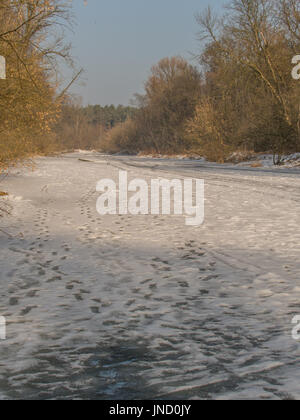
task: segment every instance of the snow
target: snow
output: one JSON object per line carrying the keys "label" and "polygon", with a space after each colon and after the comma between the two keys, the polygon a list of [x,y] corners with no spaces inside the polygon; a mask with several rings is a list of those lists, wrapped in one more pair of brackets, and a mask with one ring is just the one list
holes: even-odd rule
{"label": "snow", "polygon": [[287,155],[283,156],[281,165],[275,165],[274,162],[273,155],[269,154],[258,154],[255,160],[253,158],[252,160],[239,163],[238,166],[254,166],[257,164],[262,167],[265,168],[279,169],[286,168],[295,168],[300,167],[300,153],[294,153],[296,154]]}
{"label": "snow", "polygon": [[[300,343],[291,338],[292,318],[300,313],[300,245],[300,212],[299,173],[297,169],[276,170],[261,168],[247,168],[176,159],[153,159],[78,152],[57,157],[36,159],[35,170],[17,168],[1,183],[1,188],[11,194],[6,200],[12,209],[11,217],[1,218],[1,227],[13,237],[0,233],[0,314],[7,319],[7,340],[0,342],[0,399],[13,398],[133,398],[137,399],[160,398],[184,399],[207,398],[264,398],[269,399],[300,398]],[[206,180],[206,219],[204,225],[196,228],[186,226],[182,216],[99,216],[96,211],[96,183],[103,178],[118,179],[119,169],[128,170],[129,177],[149,180],[154,177],[171,178],[197,177]]]}
{"label": "snow", "polygon": [[141,159],[150,158],[154,160],[176,160],[178,161],[183,160],[187,161],[191,160],[203,164],[211,165],[220,167],[235,168],[245,167],[246,168],[254,168],[258,167],[276,170],[284,169],[289,168],[300,168],[300,153],[296,153],[288,155],[284,155],[282,158],[282,161],[280,165],[275,165],[274,162],[273,154],[253,153],[246,156],[242,153],[234,152],[229,158],[227,163],[223,164],[213,164],[209,162],[204,158],[198,155],[176,155],[172,156],[168,155],[162,155],[158,154],[154,155],[148,154],[149,155],[139,154],[137,157]]}

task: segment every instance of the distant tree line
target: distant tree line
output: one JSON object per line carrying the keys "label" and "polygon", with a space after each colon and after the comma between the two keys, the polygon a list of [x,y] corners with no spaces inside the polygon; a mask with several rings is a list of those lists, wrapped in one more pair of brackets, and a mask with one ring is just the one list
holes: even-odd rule
{"label": "distant tree line", "polygon": [[112,105],[108,106],[92,105],[85,107],[80,106],[73,100],[68,100],[62,105],[60,117],[55,128],[56,135],[59,140],[60,147],[64,150],[81,149],[101,149],[101,146],[107,133],[115,127],[124,123],[128,118],[133,118],[136,112],[136,108],[122,105],[116,106]]}
{"label": "distant tree line", "polygon": [[128,106],[118,105],[119,106],[109,105],[104,106],[96,105],[89,105],[89,106],[82,108],[83,115],[87,118],[88,123],[96,125],[99,124],[106,128],[106,129],[110,129],[114,127],[118,124],[123,123],[129,118],[135,116],[136,109],[132,107]]}

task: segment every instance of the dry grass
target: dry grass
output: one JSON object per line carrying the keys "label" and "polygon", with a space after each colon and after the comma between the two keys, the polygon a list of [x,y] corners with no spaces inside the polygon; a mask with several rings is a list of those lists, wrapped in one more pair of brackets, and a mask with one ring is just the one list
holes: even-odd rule
{"label": "dry grass", "polygon": [[256,168],[263,167],[262,163],[259,161],[255,161],[257,162],[253,162],[251,165],[252,168]]}

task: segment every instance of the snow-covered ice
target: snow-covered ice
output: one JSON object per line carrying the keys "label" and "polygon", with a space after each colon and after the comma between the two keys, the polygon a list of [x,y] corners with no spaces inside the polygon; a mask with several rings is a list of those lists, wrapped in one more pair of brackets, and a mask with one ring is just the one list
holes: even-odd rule
{"label": "snow-covered ice", "polygon": [[[0,315],[7,319],[7,341],[0,341],[0,398],[70,398],[145,399],[250,398],[271,399],[300,398],[300,343],[292,339],[292,318],[300,313],[300,214],[299,171],[232,167],[193,161],[121,157],[79,152],[58,157],[36,159],[36,169],[16,169],[1,183],[1,189],[9,192],[8,203],[11,209],[11,216],[0,219],[1,228],[11,236],[0,233]],[[206,186],[206,218],[203,226],[187,227],[182,216],[99,216],[96,211],[96,183],[103,177],[117,180],[119,169],[128,170],[130,177],[148,179],[158,176],[168,178],[193,177],[204,178]]]}

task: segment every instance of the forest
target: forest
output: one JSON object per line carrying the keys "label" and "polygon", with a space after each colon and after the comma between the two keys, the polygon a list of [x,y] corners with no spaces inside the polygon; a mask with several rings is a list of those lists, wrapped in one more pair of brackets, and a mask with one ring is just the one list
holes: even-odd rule
{"label": "forest", "polygon": [[[34,155],[77,149],[93,149],[109,152],[172,154],[198,154],[212,161],[224,162],[237,154],[245,155],[255,152],[273,153],[275,163],[280,164],[283,154],[300,152],[300,82],[292,77],[294,58],[300,50],[300,0],[231,0],[226,4],[223,15],[215,14],[210,8],[197,14],[199,53],[194,55],[189,62],[181,57],[166,57],[152,67],[150,77],[145,83],[143,95],[135,95],[135,106],[83,106],[67,92],[80,75],[71,59],[70,46],[65,43],[63,27],[72,25],[71,4],[58,0],[0,0],[0,56],[5,57],[7,65],[7,78],[0,81],[0,164],[2,169],[15,162]],[[59,69],[62,60],[74,70],[74,78],[64,84]]]}
{"label": "forest", "polygon": [[116,106],[112,105],[106,106],[95,105],[83,106],[76,104],[76,100],[71,99],[62,104],[60,110],[60,116],[54,129],[56,136],[59,149],[65,151],[71,151],[75,149],[96,150],[101,150],[104,141],[107,135],[112,129],[125,123],[127,119],[134,118],[136,111],[135,107],[124,106],[120,105]]}

